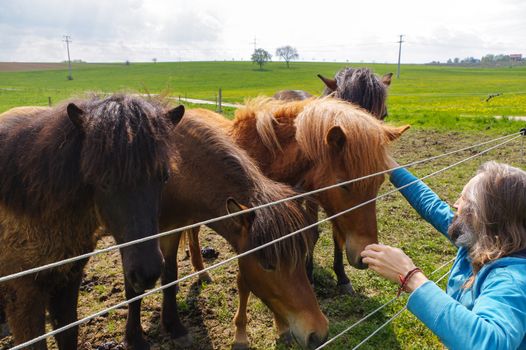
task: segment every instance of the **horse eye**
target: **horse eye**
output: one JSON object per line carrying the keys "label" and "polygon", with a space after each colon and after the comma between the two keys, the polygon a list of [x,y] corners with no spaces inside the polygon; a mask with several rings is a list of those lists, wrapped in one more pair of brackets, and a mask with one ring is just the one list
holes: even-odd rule
{"label": "horse eye", "polygon": [[[350,185],[346,184],[347,185],[340,185],[339,188],[347,192],[351,192]],[[341,180],[339,181],[337,182],[344,182]]]}
{"label": "horse eye", "polygon": [[276,268],[273,264],[267,263],[260,263],[260,265],[265,271],[270,272],[276,270]]}

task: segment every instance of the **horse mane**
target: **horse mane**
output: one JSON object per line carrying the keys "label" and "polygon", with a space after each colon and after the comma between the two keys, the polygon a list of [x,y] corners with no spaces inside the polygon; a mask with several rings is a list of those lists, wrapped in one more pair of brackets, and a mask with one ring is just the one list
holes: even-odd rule
{"label": "horse mane", "polygon": [[[20,213],[37,216],[55,212],[61,209],[72,210],[81,206],[89,206],[94,186],[132,186],[152,176],[157,176],[167,160],[167,147],[166,142],[171,124],[164,116],[162,105],[135,97],[119,94],[104,98],[93,96],[89,99],[68,101],[55,108],[25,115],[6,117],[0,121],[0,166],[3,170],[3,180],[0,184],[0,200],[3,206]],[[69,102],[73,102],[85,112],[81,130],[72,123],[67,114],[66,107]]]}
{"label": "horse mane", "polygon": [[[190,133],[197,135],[204,145],[214,151],[212,152],[222,160],[224,175],[232,183],[238,184],[244,191],[234,195],[247,199],[249,203],[241,203],[250,207],[257,206],[289,197],[298,194],[288,186],[274,181],[263,175],[255,163],[245,151],[236,145],[226,133],[221,132],[205,119],[193,118],[191,114],[199,110],[189,110],[177,130],[184,128]],[[259,209],[253,212],[254,216],[249,233],[249,249],[257,247],[306,226],[307,220],[298,202],[291,201]],[[294,266],[298,263],[302,263],[309,246],[309,235],[302,233],[281,241],[254,253],[256,257],[262,265],[277,268],[281,266]]]}
{"label": "horse mane", "polygon": [[385,86],[377,76],[369,68],[357,68],[347,67],[342,69],[335,74],[335,78],[338,88],[334,91],[326,87],[323,94],[325,96],[332,94],[335,97],[358,105],[371,112],[373,115],[381,117],[384,110],[384,105],[387,94],[387,90]]}
{"label": "horse mane", "polygon": [[258,136],[265,147],[275,156],[277,151],[283,151],[275,130],[275,126],[280,124],[284,118],[294,118],[303,110],[304,106],[314,100],[313,98],[295,101],[287,100],[278,100],[273,98],[262,96],[246,100],[244,106],[238,109],[235,114],[235,123],[245,123],[249,120],[254,119]]}
{"label": "horse mane", "polygon": [[[395,133],[395,128],[383,123],[361,108],[342,100],[329,97],[324,97],[309,103],[295,120],[296,132],[296,138],[302,150],[311,161],[323,164],[327,167],[333,166],[333,153],[327,142],[326,137],[332,128],[339,127],[346,136],[346,140],[342,153],[342,164],[346,169],[346,173],[351,174],[355,178],[387,169],[387,145],[390,141],[389,136]],[[366,181],[359,181],[351,185],[362,189],[366,187]]]}

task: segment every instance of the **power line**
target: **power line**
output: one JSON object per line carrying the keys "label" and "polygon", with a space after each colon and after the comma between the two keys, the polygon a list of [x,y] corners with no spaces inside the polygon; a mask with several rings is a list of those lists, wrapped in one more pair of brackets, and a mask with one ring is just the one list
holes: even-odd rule
{"label": "power line", "polygon": [[397,70],[397,78],[401,77],[400,76],[400,69],[401,53],[401,49],[403,41],[402,39],[404,35],[400,35],[400,40],[398,41],[399,45],[398,63]]}
{"label": "power line", "polygon": [[68,80],[73,80],[72,74],[72,70],[70,57],[69,44],[69,43],[73,41],[69,40],[72,38],[69,35],[65,35],[63,41],[66,42],[67,47],[68,63],[68,69],[69,71]]}

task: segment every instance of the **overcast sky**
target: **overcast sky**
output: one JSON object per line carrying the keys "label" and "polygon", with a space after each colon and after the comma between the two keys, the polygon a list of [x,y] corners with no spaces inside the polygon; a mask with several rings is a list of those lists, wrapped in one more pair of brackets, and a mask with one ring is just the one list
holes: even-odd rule
{"label": "overcast sky", "polygon": [[63,35],[71,35],[71,58],[92,62],[121,61],[150,61],[155,58],[160,61],[199,60],[248,60],[254,48],[254,38],[258,48],[263,48],[274,55],[277,47],[287,45],[297,48],[301,60],[393,63],[397,61],[399,35],[403,34],[402,63],[423,63],[435,60],[445,61],[449,58],[480,57],[488,53],[499,54],[521,53],[526,56],[526,0],[456,0],[420,1],[366,0],[309,1],[269,0],[261,1],[241,0],[0,0],[0,61],[56,62],[65,60],[67,56]]}

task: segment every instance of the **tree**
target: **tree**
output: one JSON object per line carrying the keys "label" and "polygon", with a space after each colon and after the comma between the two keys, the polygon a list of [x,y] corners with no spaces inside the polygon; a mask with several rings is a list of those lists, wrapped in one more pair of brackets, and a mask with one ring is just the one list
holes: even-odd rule
{"label": "tree", "polygon": [[252,62],[258,64],[261,71],[264,64],[271,60],[272,55],[265,50],[260,48],[254,50],[254,52],[251,57]]}
{"label": "tree", "polygon": [[153,58],[152,60],[154,64],[157,63],[157,58]]}
{"label": "tree", "polygon": [[289,68],[289,62],[292,60],[300,58],[296,49],[292,47],[287,45],[288,46],[279,47],[276,51],[276,56],[282,57],[285,62],[286,62],[287,68]]}

